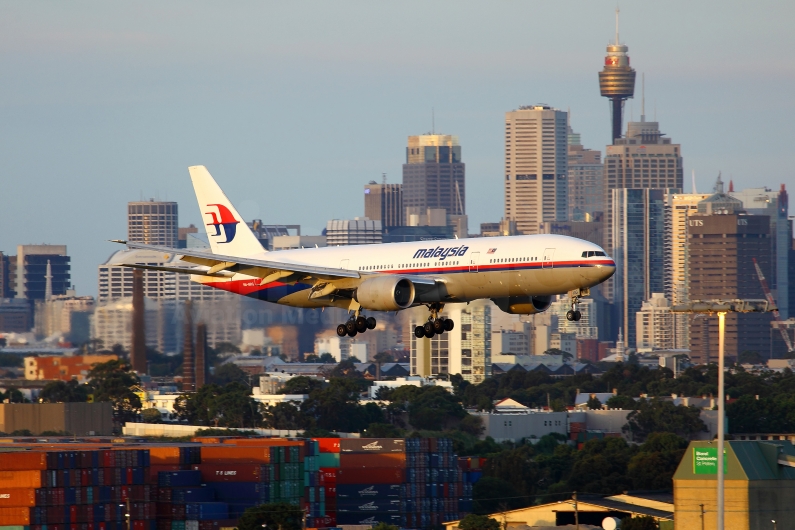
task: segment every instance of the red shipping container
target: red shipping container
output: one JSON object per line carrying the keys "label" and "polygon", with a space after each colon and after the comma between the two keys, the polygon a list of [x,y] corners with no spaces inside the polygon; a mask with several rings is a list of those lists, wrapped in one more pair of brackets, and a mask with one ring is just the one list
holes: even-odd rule
{"label": "red shipping container", "polygon": [[337,473],[337,484],[399,484],[405,482],[405,469],[391,468],[340,468]]}
{"label": "red shipping container", "polygon": [[319,448],[321,453],[340,453],[340,438],[313,438],[313,440],[318,442]]}
{"label": "red shipping container", "polygon": [[373,453],[369,454],[357,453],[342,453],[340,456],[340,468],[406,468],[406,453]]}
{"label": "red shipping container", "polygon": [[340,468],[319,468],[319,482],[325,485],[332,484],[336,484],[337,480],[337,472]]}

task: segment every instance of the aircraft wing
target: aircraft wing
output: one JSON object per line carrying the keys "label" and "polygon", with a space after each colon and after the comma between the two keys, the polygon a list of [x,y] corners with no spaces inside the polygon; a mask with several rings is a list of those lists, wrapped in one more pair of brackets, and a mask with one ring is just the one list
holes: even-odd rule
{"label": "aircraft wing", "polygon": [[261,278],[264,284],[279,279],[283,281],[288,276],[295,275],[314,278],[321,280],[360,279],[360,274],[356,271],[294,263],[274,261],[251,258],[228,256],[205,251],[169,248],[117,240],[112,242],[124,244],[131,248],[148,250],[181,256],[181,261],[209,267],[206,271],[186,268],[164,267],[118,263],[124,266],[212,276],[227,276],[235,273],[239,273]]}

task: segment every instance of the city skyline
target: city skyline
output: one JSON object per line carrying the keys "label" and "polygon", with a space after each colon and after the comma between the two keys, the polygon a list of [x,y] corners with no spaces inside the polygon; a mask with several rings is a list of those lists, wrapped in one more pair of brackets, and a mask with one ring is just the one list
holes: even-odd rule
{"label": "city skyline", "polygon": [[[614,5],[603,2],[564,12],[568,30],[543,26],[532,35],[519,31],[523,16],[562,18],[563,6],[512,7],[463,4],[440,25],[408,16],[411,9],[368,6],[360,19],[370,23],[348,27],[353,5],[329,11],[318,5],[314,17],[299,17],[294,7],[246,5],[227,10],[200,5],[157,7],[155,16],[127,8],[102,6],[89,18],[86,9],[53,6],[41,11],[32,4],[11,4],[0,44],[6,51],[0,58],[10,81],[2,88],[6,198],[0,219],[0,249],[11,254],[17,245],[44,241],[67,244],[73,257],[73,283],[81,294],[95,294],[94,268],[116,249],[104,240],[125,236],[125,218],[119,213],[127,202],[151,197],[185,203],[180,225],[201,222],[186,184],[188,164],[206,163],[223,182],[247,219],[304,225],[306,233],[319,233],[328,219],[352,217],[359,205],[349,204],[349,192],[387,172],[387,182],[398,182],[407,137],[432,130],[458,135],[467,150],[469,227],[499,220],[502,211],[503,116],[510,109],[542,102],[572,112],[571,124],[588,148],[601,150],[610,142],[609,109],[598,88],[598,72],[603,66],[605,45],[614,37]],[[789,137],[784,131],[794,108],[786,96],[795,74],[782,50],[791,49],[795,38],[785,31],[793,6],[730,4],[720,11],[683,3],[664,6],[622,6],[620,40],[630,46],[633,67],[646,77],[646,114],[686,148],[684,192],[690,192],[689,175],[695,168],[700,191],[709,191],[719,169],[741,189],[762,183],[773,189],[794,182],[785,159]],[[284,177],[310,184],[330,200],[297,209],[275,192]],[[444,65],[419,53],[427,30],[456,50]],[[627,101],[624,122],[639,118],[641,101]],[[317,149],[307,157],[292,139],[304,135]],[[763,100],[737,127],[737,108]],[[360,130],[377,122],[377,134],[361,135]],[[196,27],[214,35],[198,41]],[[354,136],[360,144],[353,150],[345,148]],[[470,36],[476,26],[482,39]],[[759,87],[759,75],[770,81]]]}

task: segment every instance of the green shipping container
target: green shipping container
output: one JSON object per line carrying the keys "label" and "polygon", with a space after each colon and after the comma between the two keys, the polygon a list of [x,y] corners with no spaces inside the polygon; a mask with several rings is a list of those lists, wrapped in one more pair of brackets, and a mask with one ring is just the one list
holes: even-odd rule
{"label": "green shipping container", "polygon": [[340,468],[340,453],[321,453],[317,458],[318,468]]}

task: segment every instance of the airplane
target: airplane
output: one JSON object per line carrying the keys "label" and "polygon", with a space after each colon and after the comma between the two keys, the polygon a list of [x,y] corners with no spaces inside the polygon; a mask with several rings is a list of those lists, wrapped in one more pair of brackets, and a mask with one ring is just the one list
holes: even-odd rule
{"label": "airplane", "polygon": [[337,327],[337,335],[352,337],[376,327],[376,318],[365,315],[365,311],[395,312],[418,306],[429,308],[428,322],[413,329],[417,337],[430,337],[454,330],[455,322],[441,315],[446,304],[465,303],[480,299],[490,299],[505,313],[526,315],[543,312],[549,308],[554,295],[567,294],[571,308],[566,314],[569,321],[579,321],[582,313],[577,309],[580,298],[590,294],[590,289],[611,277],[615,271],[615,263],[601,247],[590,242],[563,235],[523,235],[266,251],[204,165],[192,166],[189,171],[210,243],[210,251],[162,247],[120,240],[112,240],[134,249],[146,249],[179,256],[186,266],[163,266],[121,262],[116,264],[134,268],[160,270],[191,275],[191,280],[207,286],[274,303],[303,308],[337,307],[348,310],[350,318]]}

